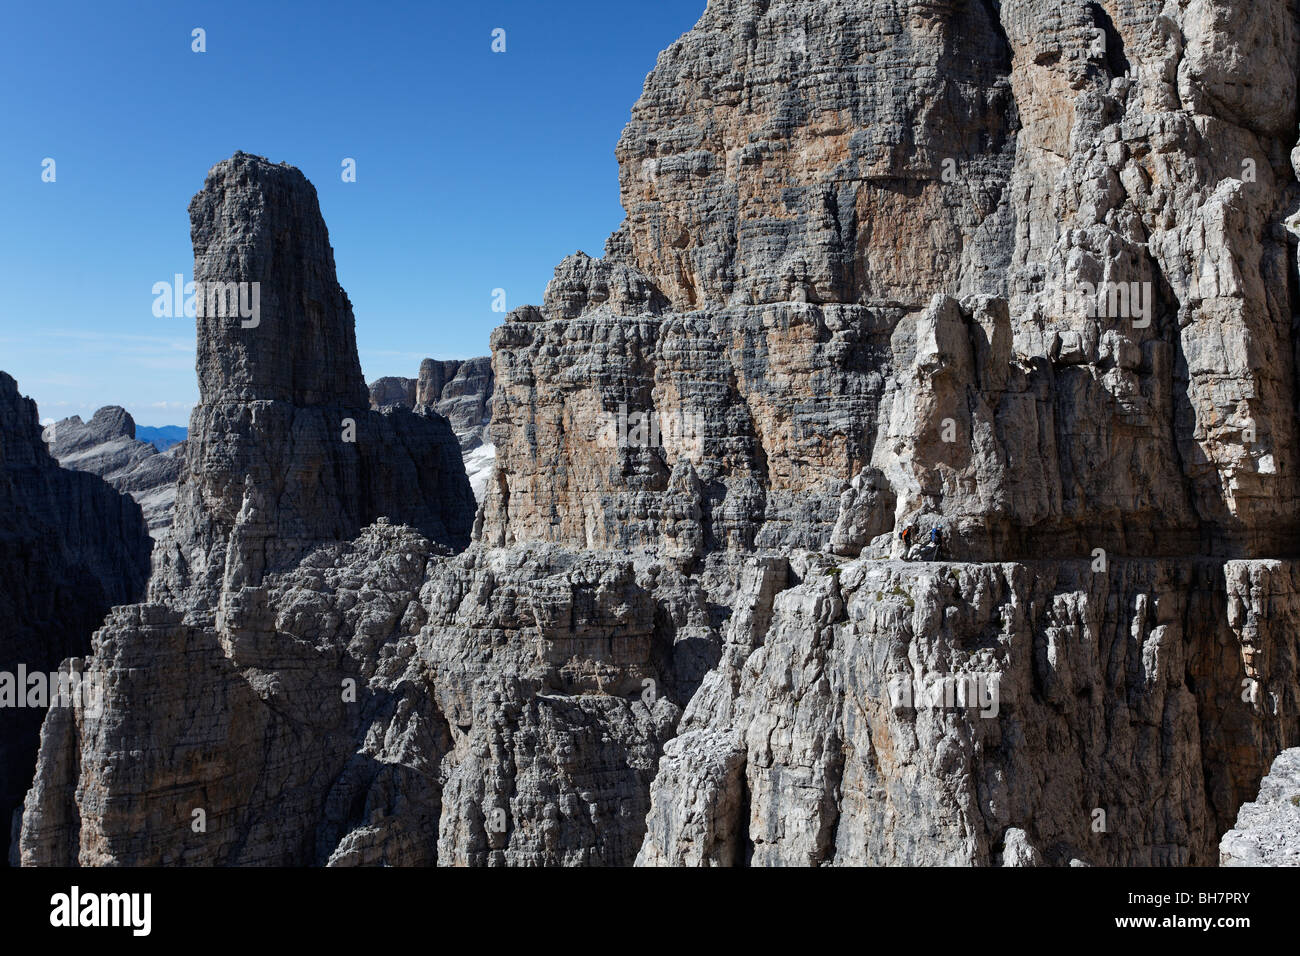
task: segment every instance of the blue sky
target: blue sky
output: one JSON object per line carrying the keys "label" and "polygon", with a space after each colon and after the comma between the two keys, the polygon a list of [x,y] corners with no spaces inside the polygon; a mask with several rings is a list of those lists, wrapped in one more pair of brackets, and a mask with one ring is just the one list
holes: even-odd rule
{"label": "blue sky", "polygon": [[[0,149],[0,279],[0,364],[38,404],[43,418],[86,417],[102,404],[124,404],[142,425],[185,424],[196,397],[193,319],[153,317],[151,286],[178,273],[193,277],[186,207],[210,166],[240,149],[297,165],[316,186],[336,257],[340,281],[353,301],[362,365],[368,381],[383,375],[414,375],[422,357],[453,358],[487,354],[489,333],[504,317],[492,311],[492,290],[504,288],[509,308],[538,302],[557,262],[577,249],[600,256],[605,238],[621,223],[614,146],[658,52],[695,24],[706,0],[658,0],[648,4],[579,0],[477,2],[175,2],[87,0],[6,5],[0,16],[0,100],[6,129]],[[356,159],[357,182],[342,182],[343,158]],[[206,30],[206,53],[191,51],[195,27]],[[495,28],[506,30],[506,53],[490,50]],[[42,182],[43,159],[55,159],[55,182]]]}

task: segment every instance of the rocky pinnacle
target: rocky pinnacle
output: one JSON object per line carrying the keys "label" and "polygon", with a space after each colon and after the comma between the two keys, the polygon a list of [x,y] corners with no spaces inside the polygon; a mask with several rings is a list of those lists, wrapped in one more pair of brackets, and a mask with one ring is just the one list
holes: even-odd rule
{"label": "rocky pinnacle", "polygon": [[[190,206],[197,290],[226,289],[230,294],[197,318],[200,404],[193,410],[171,536],[162,542],[151,592],[158,600],[178,602],[199,617],[212,612],[224,591],[257,582],[265,571],[290,564],[317,543],[348,538],[379,517],[411,525],[456,550],[467,545],[475,508],[455,437],[444,418],[397,408],[372,412],[357,355],[352,307],[336,279],[333,255],[313,187],[296,168],[241,153],[213,167]],[[240,309],[228,306],[238,296]]]}
{"label": "rocky pinnacle", "polygon": [[[202,189],[190,202],[191,236],[194,252],[194,279],[207,304],[219,289],[218,308],[198,318],[198,377],[202,405],[247,401],[284,401],[299,407],[329,405],[347,408],[367,408],[368,396],[358,359],[352,305],[336,278],[333,253],[314,188],[298,169],[241,152],[211,168]],[[240,294],[250,309],[256,300],[257,316],[238,315],[228,302]],[[229,301],[223,296],[230,282],[236,287]]]}

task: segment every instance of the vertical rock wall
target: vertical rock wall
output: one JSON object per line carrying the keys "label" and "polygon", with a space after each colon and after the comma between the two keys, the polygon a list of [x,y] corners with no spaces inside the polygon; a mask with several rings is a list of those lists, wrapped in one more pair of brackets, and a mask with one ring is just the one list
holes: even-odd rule
{"label": "vertical rock wall", "polygon": [[[7,859],[13,817],[33,776],[41,723],[49,700],[48,688],[37,697],[30,696],[66,658],[80,658],[91,650],[90,636],[110,607],[141,598],[148,577],[151,544],[139,505],[93,475],[61,469],[44,444],[35,403],[20,395],[14,379],[0,371],[0,676],[0,773],[0,859]],[[35,684],[18,676],[45,675]]]}
{"label": "vertical rock wall", "polygon": [[[145,604],[113,613],[92,662],[113,688],[103,721],[49,720],[22,827],[22,861],[520,865],[1207,864],[1277,753],[1300,739],[1296,493],[1296,4],[1275,0],[1253,5],[1153,0],[712,0],[697,26],[661,55],[617,149],[626,220],[598,261],[578,252],[559,265],[541,306],[517,309],[493,335],[491,442],[498,454],[474,546],[452,557],[440,545],[465,541],[454,469],[416,464],[457,455],[438,418],[368,412],[355,360],[350,307],[337,286],[310,188],[296,171],[241,154],[215,167],[193,207],[197,278],[277,279],[258,329],[201,321],[200,385],[174,533]],[[902,529],[941,532],[946,561],[900,562]],[[459,375],[431,362],[415,386],[419,405]],[[137,678],[146,647],[169,679],[156,687]],[[206,702],[190,724],[169,719],[180,699]],[[343,415],[359,424],[355,447],[335,441]],[[199,807],[215,822],[199,837],[188,824]]]}

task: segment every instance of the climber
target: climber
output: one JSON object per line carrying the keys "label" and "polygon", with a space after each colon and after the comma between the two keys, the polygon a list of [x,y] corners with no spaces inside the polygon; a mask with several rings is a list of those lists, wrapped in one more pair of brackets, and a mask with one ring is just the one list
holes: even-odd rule
{"label": "climber", "polygon": [[900,537],[903,546],[902,553],[902,561],[910,560],[909,555],[909,551],[913,530],[912,526],[907,526],[901,532]]}
{"label": "climber", "polygon": [[929,541],[926,560],[938,561],[943,559],[943,543],[941,530],[937,525],[930,529]]}

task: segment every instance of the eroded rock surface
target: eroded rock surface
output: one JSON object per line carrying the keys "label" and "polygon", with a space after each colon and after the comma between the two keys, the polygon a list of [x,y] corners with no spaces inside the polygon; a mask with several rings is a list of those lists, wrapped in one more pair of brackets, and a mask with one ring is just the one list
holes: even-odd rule
{"label": "eroded rock surface", "polygon": [[462,548],[468,543],[475,508],[453,433],[441,415],[416,415],[402,408],[372,411],[357,357],[352,306],[336,279],[332,251],[313,187],[295,168],[239,153],[214,167],[190,205],[195,283],[257,285],[261,311],[255,323],[238,315],[202,315],[198,319],[200,401],[192,413],[172,532],[160,545],[150,597],[205,617],[214,613],[222,594],[259,581],[266,571],[291,566],[319,541],[347,539],[380,516],[407,523],[447,546]]}
{"label": "eroded rock surface", "polygon": [[151,535],[157,540],[171,524],[176,486],[185,452],[183,440],[160,452],[152,443],[137,439],[135,421],[126,410],[116,406],[108,406],[98,410],[88,423],[75,416],[61,420],[46,429],[51,452],[63,467],[100,476],[115,488],[130,495],[141,507]]}
{"label": "eroded rock surface", "polygon": [[412,409],[415,405],[416,380],[402,377],[382,377],[369,384],[370,408],[379,409],[391,405],[396,405]]}
{"label": "eroded rock surface", "polygon": [[1234,828],[1225,834],[1220,844],[1220,863],[1224,866],[1300,866],[1300,749],[1293,748],[1280,754],[1260,784],[1258,797],[1242,806]]}
{"label": "eroded rock surface", "polygon": [[[946,564],[859,560],[840,567],[822,555],[795,554],[790,566],[799,583],[774,592],[780,574],[760,567],[748,579],[746,614],[733,617],[721,663],[690,702],[651,789],[653,809],[639,863],[659,865],[1025,865],[1205,865],[1217,862],[1217,840],[1282,743],[1300,731],[1284,701],[1293,699],[1298,678],[1295,641],[1297,565],[1293,562],[1125,561],[1097,574],[1087,562],[1032,564]],[[1255,700],[1242,704],[1240,673],[1248,659]]]}
{"label": "eroded rock surface", "polygon": [[[427,362],[415,384],[416,407],[365,420],[373,440],[338,452],[338,415],[372,416],[314,198],[296,172],[241,156],[217,167],[193,207],[197,276],[242,280],[285,270],[262,332],[201,320],[200,385],[170,551],[151,583],[151,604],[117,610],[97,636],[93,662],[113,688],[104,722],[52,715],[22,822],[23,862],[274,862],[522,865],[1207,864],[1277,754],[1300,743],[1296,344],[1297,28],[1293,4],[1264,0],[1243,20],[1227,2],[711,0],[698,25],[662,54],[617,148],[626,221],[597,260],[578,252],[560,264],[540,306],[518,308],[493,335],[491,416],[472,398],[447,417],[484,422],[497,457],[472,545],[421,510],[439,499],[405,467],[430,445],[407,442],[393,415],[430,423],[461,370]],[[945,562],[898,562],[905,528],[943,541]],[[159,653],[166,684],[140,683],[138,661]],[[360,481],[379,446],[392,486]],[[182,696],[204,709],[183,727],[167,717]],[[198,807],[209,811],[206,836],[189,827]]]}
{"label": "eroded rock surface", "polygon": [[18,675],[50,675],[65,658],[77,658],[89,652],[91,634],[111,606],[141,598],[149,574],[150,541],[139,505],[94,475],[61,468],[45,446],[35,403],[20,395],[15,379],[0,371],[0,846],[7,861],[11,824],[32,778],[41,724],[49,700],[48,691]]}
{"label": "eroded rock surface", "polygon": [[[313,189],[298,170],[240,153],[213,168],[191,207],[196,283],[259,289],[260,316],[207,313],[198,317],[200,402],[192,415],[173,526],[158,547],[148,603],[115,608],[97,634],[87,669],[104,676],[109,687],[105,714],[59,713],[45,726],[43,747],[47,757],[27,800],[35,850],[21,852],[23,862],[134,862],[184,855],[163,822],[148,809],[162,775],[177,777],[196,755],[184,742],[209,740],[197,774],[206,782],[256,780],[259,790],[275,765],[253,760],[238,747],[219,759],[214,752],[238,740],[263,753],[255,728],[269,734],[272,722],[252,705],[267,690],[252,669],[234,670],[234,648],[266,579],[296,568],[325,543],[350,541],[366,526],[389,518],[426,535],[423,554],[466,546],[475,508],[455,437],[443,417],[401,409],[371,410],[357,359],[351,306],[335,278],[332,253]],[[341,744],[332,738],[306,744],[303,724],[287,726],[283,756],[301,776],[302,803],[286,802],[278,786],[266,798],[287,813],[305,813],[317,795],[309,791]],[[279,860],[273,821],[244,836],[249,861]],[[151,753],[112,751],[112,740],[155,740]],[[198,707],[193,724],[161,716],[183,702]],[[235,850],[212,840],[205,860],[228,861]],[[267,649],[268,653],[289,652],[291,640]],[[77,787],[75,800],[59,783]],[[219,815],[218,800],[205,809]],[[316,729],[330,735],[328,720]],[[363,574],[363,589],[376,586]],[[304,666],[320,667],[319,655]]]}
{"label": "eroded rock surface", "polygon": [[427,359],[421,364],[416,393],[416,404],[431,407],[446,418],[461,441],[463,450],[470,451],[484,444],[487,440],[486,430],[491,421],[495,378],[490,355],[467,360],[441,361]]}
{"label": "eroded rock surface", "polygon": [[[551,546],[489,554],[475,549],[455,558],[412,530],[380,521],[351,542],[322,545],[292,570],[230,594],[215,626],[188,625],[178,611],[154,603],[117,608],[95,638],[94,670],[112,704],[102,719],[68,713],[46,723],[37,782],[27,799],[21,858],[27,865],[64,864],[632,864],[640,845],[658,756],[685,699],[717,657],[716,612],[698,583],[629,557],[570,552]],[[192,715],[184,721],[157,719],[180,709]],[[194,832],[195,810],[203,810],[204,831]]]}
{"label": "eroded rock surface", "polygon": [[425,359],[421,364],[418,379],[388,377],[379,379],[369,385],[371,407],[378,409],[391,405],[419,410],[430,409],[447,419],[460,442],[466,472],[476,499],[481,501],[495,462],[495,449],[488,441],[487,428],[490,423],[495,380],[490,355],[467,360],[443,360]]}
{"label": "eroded rock surface", "polygon": [[[493,337],[499,399],[492,429],[499,467],[487,501],[486,541],[545,540],[597,547],[658,544],[665,516],[698,506],[705,547],[823,546],[832,538],[847,485],[862,472],[882,473],[893,503],[892,529],[916,520],[944,524],[956,558],[1073,557],[1097,547],[1149,554],[1293,554],[1296,537],[1297,421],[1289,278],[1296,271],[1291,214],[1297,209],[1294,8],[1280,1],[1259,7],[1244,39],[1222,3],[1166,12],[1163,4],[930,3],[714,1],[696,28],[663,53],[618,147],[626,221],[598,261],[579,254],[560,264],[542,307],[518,309]],[[599,441],[601,420],[625,408],[686,429],[653,447]],[[688,459],[701,484],[700,501],[679,501],[668,480],[679,458]],[[1241,49],[1257,40],[1247,95]]]}

